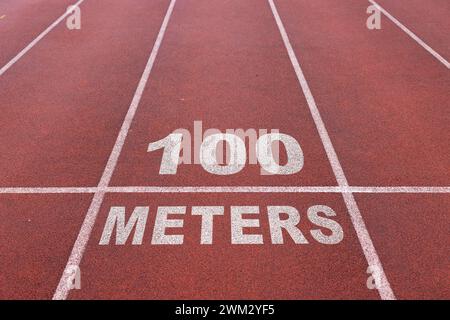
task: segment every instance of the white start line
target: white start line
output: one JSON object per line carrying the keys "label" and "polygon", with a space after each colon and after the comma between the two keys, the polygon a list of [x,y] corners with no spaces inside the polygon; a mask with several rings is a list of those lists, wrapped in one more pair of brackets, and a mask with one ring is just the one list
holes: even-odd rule
{"label": "white start line", "polygon": [[169,186],[165,187],[159,186],[111,186],[106,188],[92,187],[14,187],[0,188],[0,194],[91,194],[99,192],[110,193],[210,193],[340,193],[395,194],[443,194],[450,193],[450,186],[348,186],[344,187],[336,186]]}

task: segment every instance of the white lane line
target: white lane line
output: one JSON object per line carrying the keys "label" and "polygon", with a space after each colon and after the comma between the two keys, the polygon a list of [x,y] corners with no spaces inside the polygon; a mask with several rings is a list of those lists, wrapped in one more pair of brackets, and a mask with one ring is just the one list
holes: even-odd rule
{"label": "white lane line", "polygon": [[[50,32],[62,21],[70,14],[74,11],[67,10],[66,12],[55,21],[46,29],[40,34],[30,43],[12,59],[5,65],[0,69],[0,76],[1,76],[10,68],[29,51],[41,40]],[[70,7],[77,7],[82,4],[85,0],[80,0],[73,5]]]}
{"label": "white lane line", "polygon": [[352,187],[348,187],[348,192],[353,193],[395,193],[402,194],[400,193],[409,194],[429,194],[450,193],[450,187],[422,186],[399,186],[377,187],[360,187],[354,186]]}
{"label": "white lane line", "polygon": [[376,2],[373,0],[367,0],[376,7],[387,17],[396,25],[403,31],[407,34],[420,45],[432,55],[449,69],[450,69],[450,63],[438,53],[428,45],[408,28],[400,22],[382,7]]}
{"label": "white lane line", "polygon": [[342,189],[338,187],[316,186],[294,187],[281,186],[283,187],[271,186],[176,186],[170,187],[137,186],[133,187],[108,187],[108,193],[341,193]]}
{"label": "white lane line", "polygon": [[[273,0],[268,0],[271,9],[283,41],[303,92],[306,99],[315,124],[325,149],[333,171],[339,186],[347,188],[349,185],[340,163],[315,101],[301,67],[289,40],[288,36]],[[387,299],[394,300],[395,296],[384,271],[382,265],[367,229],[356,202],[352,193],[342,193],[353,225],[357,234],[361,246],[369,266],[374,267],[379,273],[379,281],[377,288],[382,299]]]}
{"label": "white lane line", "polygon": [[344,193],[393,194],[441,194],[450,193],[450,187],[410,186],[350,186],[346,187],[332,186],[172,186],[168,187],[154,186],[110,186],[105,188],[93,187],[14,187],[0,188],[0,194],[91,194],[100,192],[109,193]]}
{"label": "white lane line", "polygon": [[0,188],[0,194],[72,194],[93,193],[97,192],[98,188],[96,187],[9,187],[5,188]]}
{"label": "white lane line", "polygon": [[417,194],[424,193],[428,194],[437,193],[450,193],[450,187],[366,187],[312,186],[181,186],[169,187],[133,186],[131,187],[108,187],[106,192],[111,193],[406,193]]}
{"label": "white lane line", "polygon": [[105,190],[108,186],[117,163],[119,156],[124,144],[130,127],[137,109],[160,47],[176,2],[176,0],[171,0],[146,66],[138,85],[112,151],[98,186],[99,190],[95,193],[92,201],[69,258],[62,276],[57,287],[53,297],[54,300],[61,300],[66,299],[70,290],[72,273],[74,269],[79,266],[88,241],[90,237],[93,227],[105,194]]}

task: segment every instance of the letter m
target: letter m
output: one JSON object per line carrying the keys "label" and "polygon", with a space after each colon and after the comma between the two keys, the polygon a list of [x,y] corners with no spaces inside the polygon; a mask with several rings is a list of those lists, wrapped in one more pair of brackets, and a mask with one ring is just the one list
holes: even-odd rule
{"label": "letter m", "polygon": [[115,245],[124,245],[133,229],[135,227],[135,231],[132,243],[134,245],[138,245],[142,244],[143,237],[144,233],[149,210],[149,207],[136,207],[133,212],[126,225],[125,224],[125,207],[111,207],[99,244],[102,245],[108,245],[110,242],[111,236],[114,229],[116,226],[116,238]]}

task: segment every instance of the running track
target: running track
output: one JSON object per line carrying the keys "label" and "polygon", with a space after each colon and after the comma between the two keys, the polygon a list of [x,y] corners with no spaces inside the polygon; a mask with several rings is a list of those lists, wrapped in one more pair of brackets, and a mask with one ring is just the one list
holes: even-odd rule
{"label": "running track", "polygon": [[[450,114],[449,110],[450,4],[445,0],[377,0],[383,11],[381,30],[366,29],[367,7],[372,4],[364,0],[227,0],[79,1],[82,25],[80,30],[66,29],[68,0],[8,0],[0,2],[0,244],[0,298],[5,299],[143,299],[449,299],[450,189]],[[259,165],[247,165],[241,172],[228,176],[210,174],[199,165],[180,165],[176,175],[159,175],[162,152],[147,152],[148,143],[160,140],[179,127],[193,132],[194,121],[201,121],[204,129],[276,129],[297,139],[305,156],[302,171],[292,175],[260,175]],[[142,245],[132,245],[131,236],[124,245],[99,245],[110,209],[115,206],[126,207],[127,220],[136,206],[150,207]],[[283,244],[272,244],[267,206],[293,206],[299,211],[301,219],[298,227],[308,244],[296,244],[285,231]],[[317,204],[332,208],[343,231],[343,241],[330,245],[316,242],[310,231],[317,228],[306,216],[307,209]],[[232,206],[258,206],[259,226],[245,229],[247,234],[262,235],[263,244],[231,245],[230,211]],[[169,228],[166,234],[185,236],[181,245],[151,245],[157,209],[163,206],[186,206],[186,214],[171,216],[184,221],[182,228]],[[193,206],[224,206],[224,215],[214,217],[212,245],[200,244],[201,217],[190,214]],[[70,267],[79,266],[82,288],[69,290]],[[367,288],[368,266],[378,269],[378,288]]]}

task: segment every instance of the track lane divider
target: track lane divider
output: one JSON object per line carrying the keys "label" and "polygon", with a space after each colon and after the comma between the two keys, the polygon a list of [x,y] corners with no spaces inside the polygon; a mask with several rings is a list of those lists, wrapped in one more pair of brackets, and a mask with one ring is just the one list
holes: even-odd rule
{"label": "track lane divider", "polygon": [[[328,158],[339,186],[347,189],[349,185],[332,143],[313,96],[290,41],[280,16],[273,0],[267,0],[271,9],[292,65],[294,69],[301,88],[305,97]],[[385,273],[380,260],[353,195],[350,191],[342,193],[352,223],[369,266],[375,268],[378,272],[379,280],[377,284],[377,289],[380,295],[383,300],[395,300],[396,298]]]}
{"label": "track lane divider", "polygon": [[440,62],[449,69],[450,69],[450,63],[442,56],[438,53],[421,39],[409,29],[393,16],[376,2],[373,0],[367,0],[371,3],[389,19],[397,26],[415,41],[426,50]]}
{"label": "track lane divider", "polygon": [[70,289],[71,279],[73,268],[79,267],[83,255],[106,192],[119,158],[122,149],[132,122],[135,115],[155,61],[176,2],[176,0],[171,0],[147,63],[136,90],[121,128],[99,183],[98,188],[94,195],[69,258],[56,290],[53,296],[53,300],[65,300],[68,296]]}

